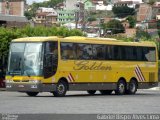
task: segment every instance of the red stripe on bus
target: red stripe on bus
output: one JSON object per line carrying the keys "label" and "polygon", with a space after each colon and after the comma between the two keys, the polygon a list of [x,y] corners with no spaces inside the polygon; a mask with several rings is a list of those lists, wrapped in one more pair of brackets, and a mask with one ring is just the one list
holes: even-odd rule
{"label": "red stripe on bus", "polygon": [[135,68],[135,72],[137,77],[140,82],[141,80],[141,79],[139,75],[137,70]]}
{"label": "red stripe on bus", "polygon": [[70,74],[70,75],[73,81],[75,81],[71,73]]}
{"label": "red stripe on bus", "polygon": [[137,65],[139,72],[140,72],[143,79],[144,82],[145,80],[144,76],[139,66]]}

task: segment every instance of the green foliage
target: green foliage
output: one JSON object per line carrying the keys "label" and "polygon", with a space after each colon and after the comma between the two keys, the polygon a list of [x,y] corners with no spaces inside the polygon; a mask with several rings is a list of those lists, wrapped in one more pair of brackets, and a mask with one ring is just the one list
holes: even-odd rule
{"label": "green foliage", "polygon": [[129,27],[132,28],[134,28],[135,24],[136,26],[136,21],[135,17],[131,16],[128,16],[127,19],[129,23]]}
{"label": "green foliage", "polygon": [[134,15],[135,13],[135,9],[131,8],[130,8],[127,6],[119,6],[117,7],[113,7],[113,9],[112,10],[116,17],[125,17],[129,15]]}
{"label": "green foliage", "polygon": [[24,13],[24,17],[25,15],[27,19],[30,20],[31,20],[34,15],[35,17],[35,14],[34,13],[29,11],[25,11]]}
{"label": "green foliage", "polygon": [[88,18],[88,20],[89,22],[96,21],[96,17],[94,16],[92,16]]}
{"label": "green foliage", "polygon": [[151,35],[146,31],[145,30],[137,29],[136,33],[136,37],[140,39],[147,40],[151,39]]}
{"label": "green foliage", "polygon": [[112,32],[112,34],[123,33],[124,33],[125,29],[122,24],[119,20],[112,20],[107,23],[102,24],[102,28],[105,30],[111,30]]}
{"label": "green foliage", "polygon": [[15,29],[10,29],[0,28],[0,56],[7,55],[8,53],[9,48],[9,44],[11,40],[22,36],[20,35],[22,34],[18,33],[20,32]]}
{"label": "green foliage", "polygon": [[158,0],[149,0],[148,4],[152,5]]}
{"label": "green foliage", "polygon": [[53,7],[59,3],[61,3],[65,1],[63,0],[51,0],[47,2],[47,3],[49,7]]}

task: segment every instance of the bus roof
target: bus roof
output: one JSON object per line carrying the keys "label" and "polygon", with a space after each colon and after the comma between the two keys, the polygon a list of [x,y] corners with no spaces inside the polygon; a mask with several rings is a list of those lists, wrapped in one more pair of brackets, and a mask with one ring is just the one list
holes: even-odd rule
{"label": "bus roof", "polygon": [[112,38],[93,38],[83,37],[77,36],[73,36],[71,37],[67,37],[60,40],[63,42],[73,42],[80,43],[78,42],[83,43],[88,43],[103,44],[107,44],[120,45],[135,46],[156,46],[154,42],[147,41],[133,42],[125,42],[121,40],[119,40]]}
{"label": "bus roof", "polygon": [[154,42],[145,41],[135,42],[124,42],[124,41],[111,38],[92,38],[77,36],[66,37],[64,38],[56,36],[50,36],[48,37],[30,37],[20,38],[12,40],[12,42],[37,42],[52,41],[56,41],[60,39],[58,38],[62,38],[59,40],[62,42],[67,42],[82,43],[86,43],[101,44],[121,45],[134,46],[156,46]]}
{"label": "bus roof", "polygon": [[41,42],[48,41],[52,41],[59,40],[57,39],[61,37],[53,36],[49,36],[51,37],[30,37],[20,38],[12,40],[12,42]]}

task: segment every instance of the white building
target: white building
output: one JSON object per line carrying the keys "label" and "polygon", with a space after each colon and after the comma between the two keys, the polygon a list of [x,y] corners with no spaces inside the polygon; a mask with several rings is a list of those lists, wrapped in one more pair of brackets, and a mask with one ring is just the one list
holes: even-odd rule
{"label": "white building", "polygon": [[52,8],[39,7],[37,11],[37,13],[58,13]]}
{"label": "white building", "polygon": [[118,0],[121,1],[130,1],[134,2],[143,3],[143,0]]}
{"label": "white building", "polygon": [[96,10],[107,10],[107,6],[105,5],[104,5],[103,1],[98,1],[96,5]]}

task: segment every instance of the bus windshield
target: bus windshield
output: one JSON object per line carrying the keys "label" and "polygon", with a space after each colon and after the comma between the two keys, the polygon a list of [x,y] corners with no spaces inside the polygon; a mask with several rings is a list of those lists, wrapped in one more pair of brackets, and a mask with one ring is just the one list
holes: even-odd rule
{"label": "bus windshield", "polygon": [[9,57],[8,72],[9,75],[15,75],[34,76],[38,76],[42,74],[42,71],[43,67],[41,67],[42,59],[42,43],[12,43],[10,49]]}

